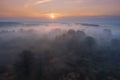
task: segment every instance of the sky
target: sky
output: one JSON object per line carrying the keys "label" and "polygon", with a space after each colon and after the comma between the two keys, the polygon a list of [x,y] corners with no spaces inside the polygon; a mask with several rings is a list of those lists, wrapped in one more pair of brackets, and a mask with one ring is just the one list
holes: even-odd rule
{"label": "sky", "polygon": [[120,16],[120,7],[119,9],[120,0],[0,0],[0,17],[47,17],[51,16],[51,18],[57,17],[70,16]]}

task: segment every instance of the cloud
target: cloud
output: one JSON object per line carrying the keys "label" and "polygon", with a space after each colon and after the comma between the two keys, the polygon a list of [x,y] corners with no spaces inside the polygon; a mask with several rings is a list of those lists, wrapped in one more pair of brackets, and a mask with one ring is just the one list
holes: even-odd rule
{"label": "cloud", "polygon": [[27,8],[33,6],[34,6],[45,3],[52,1],[53,0],[31,0],[24,4],[24,7]]}
{"label": "cloud", "polygon": [[35,2],[34,5],[42,4],[43,3],[50,2],[52,0],[39,0]]}

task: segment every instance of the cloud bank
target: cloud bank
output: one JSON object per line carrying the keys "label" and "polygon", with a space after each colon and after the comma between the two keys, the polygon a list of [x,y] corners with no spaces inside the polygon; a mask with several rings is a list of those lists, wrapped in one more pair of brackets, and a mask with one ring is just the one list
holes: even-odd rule
{"label": "cloud bank", "polygon": [[29,1],[24,4],[25,9],[26,8],[34,6],[45,3],[52,1],[53,0],[31,0]]}

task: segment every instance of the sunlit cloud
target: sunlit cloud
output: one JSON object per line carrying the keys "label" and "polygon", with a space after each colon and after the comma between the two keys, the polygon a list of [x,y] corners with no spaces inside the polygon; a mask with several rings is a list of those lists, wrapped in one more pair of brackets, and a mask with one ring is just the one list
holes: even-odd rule
{"label": "sunlit cloud", "polygon": [[28,1],[28,2],[24,4],[25,9],[26,8],[34,6],[45,3],[52,1],[53,0],[32,0]]}

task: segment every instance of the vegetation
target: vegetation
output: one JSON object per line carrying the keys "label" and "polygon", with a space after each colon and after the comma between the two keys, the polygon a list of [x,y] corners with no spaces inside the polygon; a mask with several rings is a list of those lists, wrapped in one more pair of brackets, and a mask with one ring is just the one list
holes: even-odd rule
{"label": "vegetation", "polygon": [[40,43],[39,48],[38,46],[39,51],[36,51],[31,48],[30,50],[25,50],[20,53],[17,58],[14,64],[8,65],[0,66],[0,80],[120,80],[120,62],[119,64],[120,58],[120,40],[118,39],[112,39],[110,45],[108,46],[102,47],[104,46],[99,46],[97,41],[92,37],[86,35],[83,31],[79,31],[69,30],[69,31],[63,34],[58,36],[52,41],[43,40]]}

